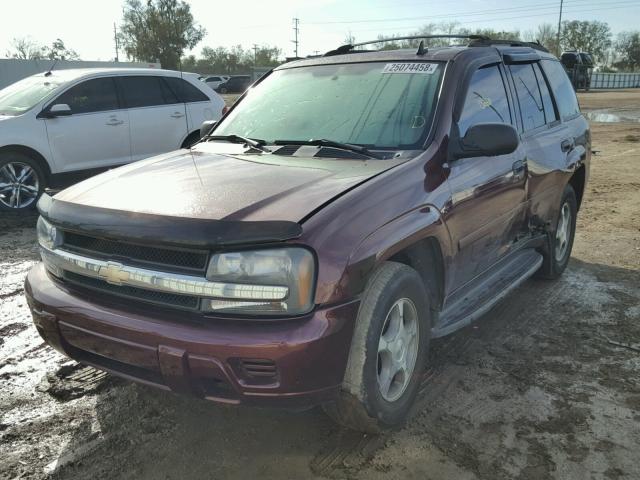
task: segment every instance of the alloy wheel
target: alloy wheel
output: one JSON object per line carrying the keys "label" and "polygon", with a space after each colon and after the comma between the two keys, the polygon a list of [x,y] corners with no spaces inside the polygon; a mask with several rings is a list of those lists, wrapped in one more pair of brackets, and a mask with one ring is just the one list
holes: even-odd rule
{"label": "alloy wheel", "polygon": [[398,400],[407,388],[415,368],[419,344],[419,326],[417,310],[413,302],[407,298],[403,298],[396,301],[387,314],[378,345],[377,370],[377,382],[380,393],[386,401],[391,402]]}
{"label": "alloy wheel", "polygon": [[569,243],[571,232],[571,224],[572,220],[571,215],[571,210],[569,205],[566,201],[562,206],[556,232],[555,254],[557,262],[562,262],[568,250]]}
{"label": "alloy wheel", "polygon": [[28,164],[20,162],[11,162],[4,165],[0,170],[0,201],[3,205],[12,209],[22,209],[28,207],[36,201],[39,192],[40,186],[37,172]]}

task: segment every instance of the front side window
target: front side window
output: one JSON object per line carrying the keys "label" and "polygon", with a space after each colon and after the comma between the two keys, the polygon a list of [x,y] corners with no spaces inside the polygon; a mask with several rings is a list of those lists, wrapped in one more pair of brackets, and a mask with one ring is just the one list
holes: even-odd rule
{"label": "front side window", "polygon": [[545,116],[543,103],[538,83],[533,68],[533,64],[518,64],[509,66],[511,71],[515,85],[517,97],[519,102],[524,131],[528,131],[539,127],[545,125]]}
{"label": "front side window", "polygon": [[72,114],[79,114],[115,110],[119,108],[118,100],[114,82],[111,77],[105,77],[88,80],[72,87],[55,100],[52,104],[68,104],[71,109]]}
{"label": "front side window", "polygon": [[432,123],[443,65],[438,63],[395,63],[374,62],[346,64],[320,65],[277,70],[257,85],[229,114],[215,131],[216,135],[239,135],[271,142],[277,140],[306,141],[313,139],[324,139],[367,146],[371,148],[421,148]]}
{"label": "front side window", "polygon": [[19,81],[1,90],[0,91],[0,115],[11,116],[16,116],[21,114],[32,108],[55,90],[59,88],[62,82],[53,80],[43,76],[32,76]]}
{"label": "front side window", "polygon": [[458,123],[460,136],[464,136],[469,127],[482,123],[502,123],[511,124],[512,122],[505,86],[499,69],[496,65],[481,68],[474,73],[471,79],[464,103],[460,119]]}
{"label": "front side window", "polygon": [[550,87],[556,102],[559,111],[560,117],[564,120],[572,118],[580,113],[577,97],[565,70],[559,62],[555,60],[545,60],[541,60],[541,65],[549,82]]}

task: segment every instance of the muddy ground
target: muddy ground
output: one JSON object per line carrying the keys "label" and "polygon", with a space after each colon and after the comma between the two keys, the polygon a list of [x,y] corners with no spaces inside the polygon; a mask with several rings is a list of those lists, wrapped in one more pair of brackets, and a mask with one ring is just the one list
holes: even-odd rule
{"label": "muddy ground", "polygon": [[[0,478],[109,479],[247,479],[311,478],[396,479],[640,479],[640,166],[640,123],[593,123],[593,145],[600,152],[593,159],[591,180],[580,215],[573,257],[565,275],[557,282],[529,281],[474,325],[435,343],[416,414],[400,432],[377,437],[339,430],[319,409],[299,413],[220,406],[129,383],[69,361],[43,344],[32,325],[22,291],[23,276],[37,259],[34,231],[35,216],[0,219]],[[581,94],[583,109],[623,109],[640,105],[640,91]]]}

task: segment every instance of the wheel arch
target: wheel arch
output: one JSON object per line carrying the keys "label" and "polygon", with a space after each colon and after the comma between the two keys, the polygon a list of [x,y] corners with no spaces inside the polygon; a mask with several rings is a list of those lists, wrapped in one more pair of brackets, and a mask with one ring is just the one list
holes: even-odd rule
{"label": "wheel arch", "polygon": [[586,179],[586,167],[582,164],[571,176],[568,183],[572,186],[576,195],[577,203],[577,208],[579,211],[582,201],[585,187]]}
{"label": "wheel arch", "polygon": [[50,179],[52,174],[50,166],[45,157],[36,150],[30,147],[25,146],[15,144],[17,145],[5,145],[0,148],[0,155],[7,153],[19,153],[27,156],[37,162],[43,169],[48,181]]}
{"label": "wheel arch", "polygon": [[185,136],[181,144],[180,148],[187,148],[186,146],[190,139],[195,138],[197,134],[197,139],[199,139],[200,132],[199,129],[190,132]]}

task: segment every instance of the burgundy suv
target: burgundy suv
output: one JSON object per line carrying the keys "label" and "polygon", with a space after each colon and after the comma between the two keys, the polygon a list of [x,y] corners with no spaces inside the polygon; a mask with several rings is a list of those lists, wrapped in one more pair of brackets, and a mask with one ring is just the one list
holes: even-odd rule
{"label": "burgundy suv", "polygon": [[531,275],[556,279],[567,266],[590,161],[590,133],[562,64],[538,45],[470,37],[467,46],[374,51],[345,46],[319,57],[284,64],[255,84],[196,146],[128,165],[92,178],[39,202],[38,236],[43,260],[27,275],[26,292],[37,330],[51,346],[79,361],[149,385],[225,403],[299,407],[321,404],[334,419],[352,428],[373,431],[402,424],[415,398],[425,365],[430,339],[448,334],[474,321]]}

